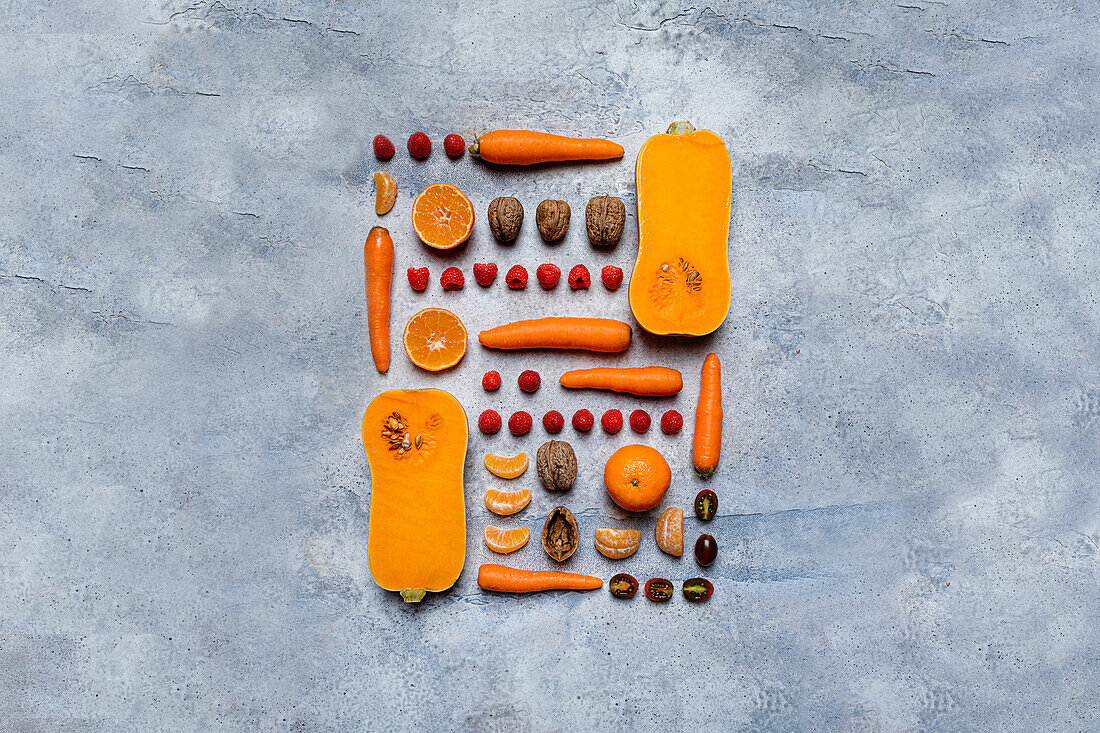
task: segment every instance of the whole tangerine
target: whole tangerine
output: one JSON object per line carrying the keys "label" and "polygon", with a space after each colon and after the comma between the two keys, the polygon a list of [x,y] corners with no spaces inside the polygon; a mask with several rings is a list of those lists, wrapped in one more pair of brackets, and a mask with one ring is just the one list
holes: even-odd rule
{"label": "whole tangerine", "polygon": [[671,484],[671,471],[669,465],[660,452],[649,446],[633,444],[618,449],[608,460],[605,466],[604,477],[606,489],[612,500],[623,509],[634,512],[645,512],[659,505]]}

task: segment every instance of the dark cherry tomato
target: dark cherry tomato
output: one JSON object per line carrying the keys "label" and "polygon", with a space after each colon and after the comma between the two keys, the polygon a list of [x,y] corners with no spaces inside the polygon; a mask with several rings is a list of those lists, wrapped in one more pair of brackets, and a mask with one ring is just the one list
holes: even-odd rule
{"label": "dark cherry tomato", "polygon": [[698,493],[694,505],[694,510],[698,519],[702,521],[709,521],[716,515],[718,504],[717,495],[712,490],[704,489]]}
{"label": "dark cherry tomato", "polygon": [[652,578],[645,583],[645,594],[651,601],[658,602],[666,602],[671,599],[674,592],[674,586],[672,582],[666,579],[660,578]]}
{"label": "dark cherry tomato", "polygon": [[713,536],[706,534],[701,534],[696,542],[694,551],[697,562],[704,567],[710,566],[717,559],[718,547],[717,542]]}
{"label": "dark cherry tomato", "polygon": [[617,598],[628,599],[633,598],[638,588],[638,581],[632,576],[625,573],[620,573],[613,576],[609,584],[609,588],[612,595]]}
{"label": "dark cherry tomato", "polygon": [[685,581],[683,587],[683,594],[689,602],[698,603],[704,602],[710,599],[714,592],[714,588],[711,582],[703,578],[699,577],[690,579]]}

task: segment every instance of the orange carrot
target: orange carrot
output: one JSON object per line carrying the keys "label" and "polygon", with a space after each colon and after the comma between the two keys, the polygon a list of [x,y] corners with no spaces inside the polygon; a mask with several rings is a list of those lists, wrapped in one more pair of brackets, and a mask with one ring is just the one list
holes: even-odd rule
{"label": "orange carrot", "polygon": [[479,569],[477,584],[484,590],[500,592],[523,593],[550,590],[592,590],[602,587],[602,579],[593,576],[555,571],[531,571],[512,568],[497,564],[482,564]]}
{"label": "orange carrot", "polygon": [[547,133],[519,130],[499,130],[483,134],[469,146],[469,153],[480,156],[488,162],[505,165],[526,165],[550,162],[592,160],[608,160],[621,158],[625,152],[622,146],[609,140],[592,138],[571,138]]}
{"label": "orange carrot", "polygon": [[567,388],[582,388],[601,389],[644,396],[662,396],[673,395],[679,392],[683,385],[681,372],[668,367],[652,366],[628,368],[602,367],[568,371],[561,376],[560,383]]}
{"label": "orange carrot", "polygon": [[699,398],[696,412],[693,445],[693,462],[696,472],[703,478],[709,478],[718,468],[721,445],[722,419],[721,370],[719,358],[712,352],[704,359]]}
{"label": "orange carrot", "polygon": [[386,228],[376,226],[370,230],[364,246],[364,258],[368,325],[371,353],[377,369],[382,373],[387,373],[390,361],[389,325],[392,269],[394,258],[394,250],[392,240]]}
{"label": "orange carrot", "polygon": [[631,338],[631,327],[624,322],[608,319],[576,317],[548,317],[539,319],[517,321],[480,332],[479,341],[484,347],[502,349],[574,349],[601,352],[621,352],[628,348]]}

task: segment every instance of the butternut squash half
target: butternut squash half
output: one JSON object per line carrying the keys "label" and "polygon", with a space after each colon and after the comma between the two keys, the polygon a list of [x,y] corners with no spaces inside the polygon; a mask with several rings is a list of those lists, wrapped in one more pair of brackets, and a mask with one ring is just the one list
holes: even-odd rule
{"label": "butternut squash half", "polygon": [[719,327],[729,312],[731,292],[728,245],[733,170],[727,148],[719,136],[707,130],[696,130],[689,122],[673,122],[666,133],[653,136],[641,147],[636,160],[636,185],[639,240],[639,249],[629,286],[629,302],[635,319],[646,331],[661,335],[706,335]]}
{"label": "butternut squash half", "polygon": [[419,602],[427,591],[440,592],[453,586],[464,565],[466,542],[463,472],[468,436],[467,418],[459,402],[447,392],[434,389],[385,391],[372,400],[363,417],[362,436],[371,475],[371,488],[367,550],[369,568],[374,581],[385,590],[398,591],[406,602]]}

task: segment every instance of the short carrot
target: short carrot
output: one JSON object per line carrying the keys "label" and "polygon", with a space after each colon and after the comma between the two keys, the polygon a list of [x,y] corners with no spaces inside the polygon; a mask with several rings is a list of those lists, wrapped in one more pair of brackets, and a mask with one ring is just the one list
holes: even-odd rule
{"label": "short carrot", "polygon": [[377,369],[382,373],[386,373],[390,363],[390,350],[389,327],[392,271],[394,256],[394,250],[392,240],[387,229],[383,227],[373,227],[368,234],[364,247],[365,282],[369,339],[372,356]]}
{"label": "short carrot", "polygon": [[602,587],[602,579],[593,576],[555,571],[531,571],[512,568],[497,564],[482,564],[479,569],[477,583],[483,590],[514,593],[524,593],[551,590],[592,590]]}
{"label": "short carrot", "polygon": [[719,358],[712,352],[705,359],[703,364],[699,398],[696,412],[693,445],[693,462],[696,472],[703,478],[709,478],[718,468],[721,445],[722,420],[721,368]]}
{"label": "short carrot", "polygon": [[612,319],[573,317],[548,317],[537,319],[518,321],[480,332],[479,341],[484,347],[502,349],[574,349],[608,353],[625,351],[631,343],[631,327],[626,323]]}
{"label": "short carrot", "polygon": [[559,380],[565,388],[582,388],[601,389],[643,396],[665,396],[677,394],[682,388],[683,384],[681,373],[675,369],[660,366],[619,368],[613,367],[603,367],[573,370],[564,373]]}
{"label": "short carrot", "polygon": [[572,138],[547,133],[521,130],[498,130],[486,133],[478,138],[469,147],[470,153],[492,163],[504,165],[527,165],[550,162],[618,159],[624,155],[624,147],[609,140],[593,138]]}

